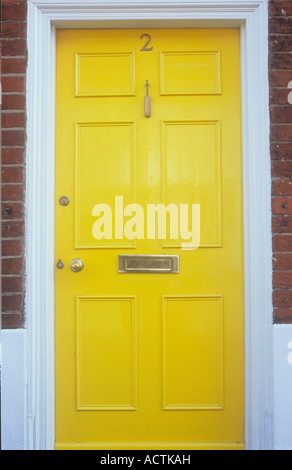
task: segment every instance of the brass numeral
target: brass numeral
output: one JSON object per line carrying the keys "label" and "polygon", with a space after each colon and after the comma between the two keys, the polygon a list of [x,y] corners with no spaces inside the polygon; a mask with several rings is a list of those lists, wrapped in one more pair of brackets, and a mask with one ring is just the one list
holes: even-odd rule
{"label": "brass numeral", "polygon": [[143,38],[147,38],[147,41],[141,50],[142,51],[151,51],[153,50],[153,46],[151,47],[147,47],[151,41],[151,36],[148,34],[147,33],[143,34],[140,38],[142,40]]}

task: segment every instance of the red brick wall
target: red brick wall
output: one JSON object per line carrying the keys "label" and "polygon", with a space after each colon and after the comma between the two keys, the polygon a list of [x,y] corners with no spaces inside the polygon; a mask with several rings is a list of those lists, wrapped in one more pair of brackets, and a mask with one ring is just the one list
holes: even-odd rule
{"label": "red brick wall", "polygon": [[292,80],[292,1],[271,0],[269,7],[269,33],[270,55],[269,65],[270,69],[270,100],[272,179],[272,201],[273,251],[273,260],[274,268],[273,279],[274,319],[275,323],[292,323],[292,105],[288,103],[288,96],[289,92],[288,85]]}
{"label": "red brick wall", "polygon": [[[17,328],[23,326],[24,316],[23,308],[24,290],[24,202],[26,118],[25,113],[25,77],[27,59],[26,38],[26,0],[3,0],[1,9],[2,17],[2,57],[1,61],[3,94],[2,121],[2,245],[3,252],[2,267],[2,288],[3,292],[2,303],[2,328]],[[274,268],[273,282],[274,294],[274,319],[276,323],[292,323],[292,106],[288,102],[288,84],[292,79],[292,1],[270,0],[269,10],[270,74],[271,153],[272,165],[273,258]]]}
{"label": "red brick wall", "polygon": [[1,210],[2,216],[2,328],[18,328],[23,326],[24,318],[24,254],[25,250],[24,235],[24,213],[25,155],[26,129],[26,99],[25,95],[27,54],[26,35],[27,31],[26,16],[27,9],[26,0],[3,0],[1,6],[1,78],[3,95],[2,96],[2,131],[1,135],[2,143],[2,206]]}

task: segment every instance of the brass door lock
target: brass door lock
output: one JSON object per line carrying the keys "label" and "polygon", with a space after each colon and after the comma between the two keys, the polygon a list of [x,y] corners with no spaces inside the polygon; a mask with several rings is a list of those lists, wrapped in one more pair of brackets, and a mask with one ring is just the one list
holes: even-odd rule
{"label": "brass door lock", "polygon": [[56,265],[57,269],[61,269],[60,270],[64,268],[64,265],[61,259],[59,259],[58,263]]}

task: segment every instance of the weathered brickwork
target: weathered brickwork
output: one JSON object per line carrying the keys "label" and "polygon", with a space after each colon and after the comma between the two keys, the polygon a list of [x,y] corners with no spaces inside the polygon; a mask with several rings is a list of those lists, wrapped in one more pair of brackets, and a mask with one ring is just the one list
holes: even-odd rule
{"label": "weathered brickwork", "polygon": [[[1,60],[3,96],[2,115],[2,285],[2,324],[3,328],[18,328],[24,325],[24,271],[25,267],[24,218],[25,179],[26,103],[25,89],[26,83],[27,48],[26,40],[27,28],[26,18],[27,10],[26,0],[3,0],[1,8],[2,19],[1,28],[2,37],[1,46]],[[269,36],[270,52],[269,57],[271,140],[272,186],[273,262],[274,269],[273,282],[274,294],[274,319],[276,323],[292,323],[292,94],[290,105],[287,97],[292,90],[292,1],[270,0],[269,7]]]}
{"label": "weathered brickwork", "polygon": [[25,247],[24,205],[25,187],[25,164],[26,126],[26,98],[25,93],[26,81],[27,47],[26,39],[27,35],[27,9],[26,0],[3,0],[1,6],[1,74],[2,92],[1,135],[2,150],[1,154],[2,160],[2,206],[1,210],[2,218],[2,328],[19,328],[24,326],[24,283],[25,265],[24,261]]}
{"label": "weathered brickwork", "polygon": [[271,143],[272,187],[272,213],[273,241],[273,263],[274,267],[273,284],[274,319],[275,323],[292,323],[292,106],[288,101],[289,92],[292,91],[292,1],[271,0],[269,7],[269,44],[270,52],[269,59],[270,95]]}

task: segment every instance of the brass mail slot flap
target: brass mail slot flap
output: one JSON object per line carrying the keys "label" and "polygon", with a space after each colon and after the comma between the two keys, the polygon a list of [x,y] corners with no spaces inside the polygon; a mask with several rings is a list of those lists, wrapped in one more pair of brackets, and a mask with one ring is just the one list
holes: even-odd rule
{"label": "brass mail slot flap", "polygon": [[170,273],[175,274],[179,273],[179,255],[119,255],[119,273]]}

